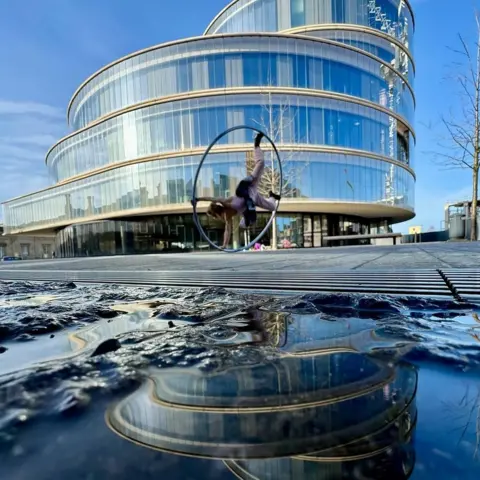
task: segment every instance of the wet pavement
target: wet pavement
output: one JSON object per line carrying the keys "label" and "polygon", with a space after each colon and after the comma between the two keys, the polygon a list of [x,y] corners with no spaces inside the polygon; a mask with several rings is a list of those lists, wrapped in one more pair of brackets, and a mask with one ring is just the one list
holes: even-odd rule
{"label": "wet pavement", "polygon": [[390,270],[452,268],[480,268],[480,242],[412,244],[393,246],[362,246],[270,251],[229,254],[221,252],[181,254],[170,254],[103,257],[9,262],[0,263],[0,270],[7,269],[84,270],[113,271],[117,270],[154,271],[188,270],[193,271],[218,270],[254,271],[275,270],[291,271],[296,270],[306,271],[313,270]]}
{"label": "wet pavement", "polygon": [[312,294],[286,298],[227,292],[222,289],[179,289],[17,282],[0,284],[0,441],[0,479],[128,479],[132,478],[213,479],[439,479],[478,479],[480,474],[480,307],[474,304],[445,300],[364,295]]}

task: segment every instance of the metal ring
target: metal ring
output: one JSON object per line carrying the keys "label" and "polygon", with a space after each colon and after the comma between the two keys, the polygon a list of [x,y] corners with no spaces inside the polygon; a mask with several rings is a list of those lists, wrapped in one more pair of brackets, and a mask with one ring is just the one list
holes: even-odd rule
{"label": "metal ring", "polygon": [[194,222],[202,237],[207,241],[209,245],[216,249],[229,253],[234,253],[249,249],[262,238],[270,227],[277,213],[280,201],[277,201],[275,209],[266,225],[257,237],[245,246],[234,249],[222,248],[212,242],[205,232],[199,221],[197,209],[197,202],[196,197],[198,179],[201,169],[206,158],[215,144],[222,138],[233,131],[243,129],[251,130],[262,134],[271,145],[276,155],[278,164],[280,188],[279,195],[282,196],[283,176],[282,164],[279,153],[272,139],[258,128],[246,125],[238,125],[230,128],[219,134],[210,144],[205,151],[198,166],[194,180],[193,189],[193,196],[192,201]]}

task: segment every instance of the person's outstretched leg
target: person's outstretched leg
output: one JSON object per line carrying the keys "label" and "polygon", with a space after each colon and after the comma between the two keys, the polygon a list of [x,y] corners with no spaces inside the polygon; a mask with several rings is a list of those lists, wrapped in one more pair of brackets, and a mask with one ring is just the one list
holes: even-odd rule
{"label": "person's outstretched leg", "polygon": [[[274,194],[270,196],[272,197],[270,198],[266,198],[261,195],[260,195],[257,190],[252,197],[253,200],[256,206],[271,212],[275,210],[276,206],[276,200],[278,200],[281,198],[279,196]],[[272,196],[274,195],[279,198],[276,199]]]}
{"label": "person's outstretched leg", "polygon": [[255,138],[254,143],[254,162],[255,162],[253,170],[249,178],[250,178],[252,182],[252,186],[256,186],[259,183],[265,167],[264,153],[260,146],[261,141],[264,135],[262,133],[258,133]]}
{"label": "person's outstretched leg", "polygon": [[[263,197],[257,198],[259,197],[257,189],[265,168],[264,153],[260,146],[261,141],[264,136],[263,133],[258,133],[255,138],[254,143],[254,155],[255,165],[252,173],[250,177],[253,180],[252,183],[250,195],[254,201],[257,206],[273,211],[275,207],[275,203],[271,200]],[[277,201],[280,201],[281,196],[270,191],[269,193],[269,197]],[[267,208],[267,204],[271,206],[272,204],[274,205],[273,209]],[[261,207],[260,203],[263,202],[265,206]],[[260,202],[259,204],[257,200]]]}

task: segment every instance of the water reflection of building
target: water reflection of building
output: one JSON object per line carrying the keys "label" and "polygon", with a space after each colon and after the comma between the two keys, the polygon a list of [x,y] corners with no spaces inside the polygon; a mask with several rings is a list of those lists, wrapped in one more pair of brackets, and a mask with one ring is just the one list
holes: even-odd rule
{"label": "water reflection of building", "polygon": [[[68,119],[72,132],[52,146],[46,156],[47,170],[56,183],[45,189],[7,201],[4,206],[6,233],[55,234],[58,256],[73,256],[154,252],[173,247],[203,248],[207,246],[196,230],[191,213],[192,178],[205,148],[222,130],[245,123],[278,133],[275,139],[281,154],[289,155],[300,167],[283,197],[278,219],[294,231],[279,229],[279,244],[284,233],[298,246],[322,246],[321,236],[349,234],[348,227],[367,232],[387,231],[390,224],[407,220],[414,216],[414,89],[415,67],[413,61],[414,16],[409,0],[234,0],[217,15],[201,37],[183,39],[139,51],[111,63],[89,77],[75,92],[68,107]],[[245,173],[245,152],[251,148],[252,132],[235,132],[214,148],[200,178],[199,191],[203,197],[234,190],[235,184]],[[222,225],[207,218],[201,205],[201,222],[213,239],[221,237]],[[259,228],[266,223],[262,213]]]}
{"label": "water reflection of building", "polygon": [[[408,364],[385,361],[360,353],[358,341],[349,342],[346,330],[327,332],[322,341],[318,332],[312,335],[320,340],[307,343],[305,333],[289,336],[283,349],[287,355],[268,362],[206,373],[196,369],[150,370],[150,381],[111,409],[107,415],[110,427],[124,437],[142,445],[178,454],[225,459],[229,468],[242,478],[265,478],[286,479],[319,478],[332,479],[354,471],[366,473],[381,470],[382,474],[362,478],[407,478],[413,467],[414,460],[412,440],[416,417],[415,397],[417,381],[416,370]],[[303,338],[305,348],[295,348],[294,342]],[[357,329],[355,335],[365,335],[369,329]],[[378,350],[380,340],[372,336]],[[329,346],[327,339],[335,340]]]}

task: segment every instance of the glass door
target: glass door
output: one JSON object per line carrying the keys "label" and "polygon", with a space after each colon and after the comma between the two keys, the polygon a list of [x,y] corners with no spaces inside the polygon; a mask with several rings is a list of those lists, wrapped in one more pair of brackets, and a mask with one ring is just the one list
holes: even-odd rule
{"label": "glass door", "polygon": [[313,247],[321,247],[322,245],[322,216],[320,215],[315,215],[313,218],[313,226],[312,235]]}
{"label": "glass door", "polygon": [[313,225],[312,217],[309,215],[304,215],[303,218],[303,227],[304,239],[303,244],[305,248],[310,248],[314,246],[313,241],[313,228],[312,223]]}

